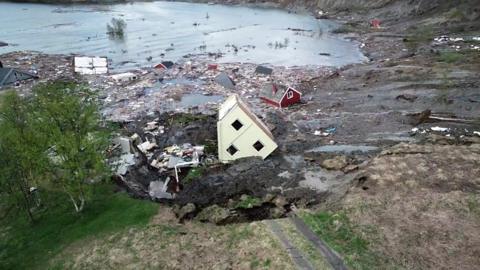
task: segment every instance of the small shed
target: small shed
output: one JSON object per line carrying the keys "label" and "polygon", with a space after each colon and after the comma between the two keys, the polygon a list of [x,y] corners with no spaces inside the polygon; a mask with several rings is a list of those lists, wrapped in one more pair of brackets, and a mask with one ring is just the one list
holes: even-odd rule
{"label": "small shed", "polygon": [[18,81],[26,80],[31,79],[36,79],[39,77],[35,75],[27,72],[21,71],[11,68],[0,68],[0,87],[4,86],[2,85],[12,84]]}
{"label": "small shed", "polygon": [[260,97],[265,103],[281,108],[287,107],[293,104],[300,102],[301,96],[301,92],[300,92],[292,87],[278,84],[272,84],[272,83],[264,86],[260,94]]}

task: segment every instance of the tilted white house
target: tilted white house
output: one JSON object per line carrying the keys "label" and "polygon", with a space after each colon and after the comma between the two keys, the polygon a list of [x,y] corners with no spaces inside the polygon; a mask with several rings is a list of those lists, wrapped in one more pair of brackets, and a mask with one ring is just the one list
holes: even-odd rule
{"label": "tilted white house", "polygon": [[231,96],[220,106],[219,113],[219,117],[217,125],[218,143],[218,155],[221,162],[227,163],[240,158],[257,156],[264,159],[268,156],[278,147],[274,140],[273,136],[266,125],[255,115],[239,97],[237,94]]}

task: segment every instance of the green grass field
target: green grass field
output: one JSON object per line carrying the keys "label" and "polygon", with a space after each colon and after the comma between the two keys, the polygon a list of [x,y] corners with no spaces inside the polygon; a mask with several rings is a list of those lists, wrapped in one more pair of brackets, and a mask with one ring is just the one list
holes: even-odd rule
{"label": "green grass field", "polygon": [[351,223],[345,213],[341,213],[320,212],[315,214],[303,213],[301,216],[305,222],[321,239],[327,243],[329,247],[333,249],[341,255],[347,265],[352,269],[380,269],[384,266],[382,261],[378,255],[370,249],[370,243],[356,230],[355,225]]}
{"label": "green grass field", "polygon": [[36,224],[30,224],[21,212],[0,222],[0,269],[47,269],[49,260],[71,243],[79,240],[88,238],[134,226],[145,226],[158,209],[158,204],[147,201],[135,200],[122,193],[114,193],[111,187],[102,186],[96,189],[94,196],[94,200],[89,202],[82,213],[76,214],[70,202],[64,195],[56,193],[43,200],[50,202],[44,211],[37,214]]}

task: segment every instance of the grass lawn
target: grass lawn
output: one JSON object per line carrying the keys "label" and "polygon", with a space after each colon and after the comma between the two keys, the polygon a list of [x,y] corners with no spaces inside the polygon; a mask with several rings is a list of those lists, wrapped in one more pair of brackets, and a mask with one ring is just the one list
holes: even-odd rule
{"label": "grass lawn", "polygon": [[321,239],[327,243],[329,247],[333,249],[340,254],[347,265],[352,269],[363,269],[367,270],[372,269],[382,269],[384,266],[381,258],[369,248],[369,242],[355,230],[355,225],[350,222],[344,213],[319,212],[314,214],[308,213],[303,213],[301,216],[306,223]]}
{"label": "grass lawn", "polygon": [[158,204],[129,198],[126,194],[113,192],[111,187],[103,186],[97,188],[94,193],[93,200],[87,203],[83,213],[76,214],[70,201],[62,194],[52,194],[44,200],[49,202],[46,210],[36,216],[37,220],[35,224],[30,224],[21,212],[16,216],[0,222],[0,269],[43,269],[48,267],[49,260],[70,244],[78,240],[120,230],[127,227],[137,226],[138,227],[145,226],[158,209]]}

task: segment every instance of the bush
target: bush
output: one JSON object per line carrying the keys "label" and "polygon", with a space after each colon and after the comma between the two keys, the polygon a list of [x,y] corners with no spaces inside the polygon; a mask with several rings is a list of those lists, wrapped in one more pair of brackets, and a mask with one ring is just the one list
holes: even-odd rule
{"label": "bush", "polygon": [[119,18],[112,18],[111,22],[108,24],[107,25],[107,34],[112,38],[118,38],[120,39],[124,37],[125,27],[126,29],[126,23],[123,19]]}
{"label": "bush", "polygon": [[455,63],[463,61],[465,58],[466,57],[462,54],[458,52],[454,52],[441,52],[439,56],[438,57],[438,61],[451,64],[451,63]]}

